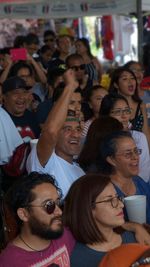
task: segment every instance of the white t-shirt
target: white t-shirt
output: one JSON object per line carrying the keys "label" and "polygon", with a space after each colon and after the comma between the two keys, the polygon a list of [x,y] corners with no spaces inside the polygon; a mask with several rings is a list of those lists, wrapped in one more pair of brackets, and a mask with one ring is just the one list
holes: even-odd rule
{"label": "white t-shirt", "polygon": [[55,177],[59,187],[62,191],[63,195],[63,197],[65,197],[70,187],[74,181],[85,174],[83,170],[75,163],[70,163],[58,156],[57,156],[55,152],[53,152],[47,163],[44,168],[40,163],[37,154],[36,145],[35,145],[32,150],[27,160],[27,169],[28,173],[33,172],[31,171],[36,171],[40,173],[47,173]]}
{"label": "white t-shirt", "polygon": [[1,106],[0,109],[0,165],[2,165],[8,163],[16,148],[22,144],[23,144],[23,140],[19,133],[10,116]]}
{"label": "white t-shirt", "polygon": [[149,148],[148,144],[147,139],[144,133],[137,131],[133,130],[133,132],[131,129],[131,134],[136,144],[139,149],[142,149],[142,152],[140,156],[139,167],[139,174],[138,174],[145,182],[149,182],[150,178],[150,159]]}

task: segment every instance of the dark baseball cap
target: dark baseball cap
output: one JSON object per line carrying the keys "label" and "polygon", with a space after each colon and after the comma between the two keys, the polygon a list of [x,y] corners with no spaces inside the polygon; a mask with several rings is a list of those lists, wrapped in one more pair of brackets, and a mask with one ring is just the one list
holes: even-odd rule
{"label": "dark baseball cap", "polygon": [[21,78],[17,76],[15,76],[10,78],[9,78],[3,82],[2,87],[2,93],[5,94],[8,92],[18,89],[23,89],[28,90],[32,87],[27,86],[25,81]]}

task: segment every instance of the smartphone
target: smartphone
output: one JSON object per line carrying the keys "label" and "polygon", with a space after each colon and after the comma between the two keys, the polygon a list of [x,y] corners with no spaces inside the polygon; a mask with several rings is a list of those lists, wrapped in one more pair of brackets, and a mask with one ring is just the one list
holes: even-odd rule
{"label": "smartphone", "polygon": [[24,48],[12,48],[14,49],[10,49],[10,54],[12,61],[25,60],[27,60],[27,50]]}

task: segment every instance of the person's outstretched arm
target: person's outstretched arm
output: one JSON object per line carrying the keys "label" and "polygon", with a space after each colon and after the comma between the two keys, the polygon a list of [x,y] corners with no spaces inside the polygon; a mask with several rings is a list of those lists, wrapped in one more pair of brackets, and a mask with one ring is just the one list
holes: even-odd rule
{"label": "person's outstretched arm", "polygon": [[49,114],[47,119],[43,126],[41,135],[38,142],[37,147],[37,153],[41,166],[45,166],[53,151],[57,142],[59,132],[63,125],[65,121],[67,114],[69,104],[72,94],[77,87],[78,87],[78,83],[75,78],[73,70],[69,69],[64,75],[65,83],[66,85],[62,94],[58,100],[57,100]]}

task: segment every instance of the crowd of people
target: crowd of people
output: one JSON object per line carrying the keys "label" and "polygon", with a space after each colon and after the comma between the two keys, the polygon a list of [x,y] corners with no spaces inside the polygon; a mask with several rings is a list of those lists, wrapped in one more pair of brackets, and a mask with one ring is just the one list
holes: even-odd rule
{"label": "crowd of people", "polygon": [[[92,55],[89,42],[86,38],[80,38],[74,39],[67,35],[56,36],[50,29],[43,34],[43,43],[41,47],[37,35],[30,33],[26,36],[19,36],[14,40],[14,48],[3,48],[0,52],[0,180],[3,204],[1,208],[1,228],[9,232],[10,223],[7,219],[7,212],[13,219],[13,224],[14,235],[3,241],[3,247],[0,256],[0,267],[25,267],[29,266],[74,267],[98,267],[108,254],[112,250],[129,243],[142,243],[143,252],[150,247],[150,236],[146,227],[136,222],[130,222],[125,208],[123,199],[127,196],[146,195],[146,225],[150,224],[150,213],[149,209],[150,201],[150,133],[148,117],[147,98],[148,93],[143,91],[141,84],[144,77],[144,68],[140,62],[131,61],[110,71],[110,85],[106,88],[101,83],[104,68],[97,58]],[[26,52],[26,58],[14,60],[11,56],[12,49],[19,53],[20,49]]]}

